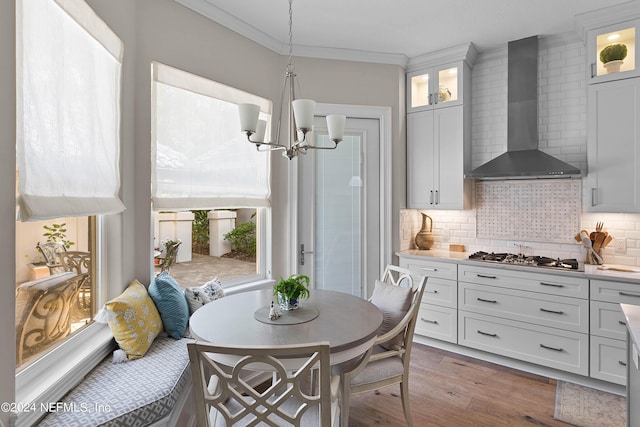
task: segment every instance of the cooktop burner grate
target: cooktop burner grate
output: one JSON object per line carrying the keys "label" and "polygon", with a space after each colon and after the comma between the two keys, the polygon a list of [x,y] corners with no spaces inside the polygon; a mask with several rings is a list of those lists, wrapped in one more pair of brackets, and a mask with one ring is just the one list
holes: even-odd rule
{"label": "cooktop burner grate", "polygon": [[526,256],[522,254],[500,253],[489,253],[482,251],[478,251],[468,256],[470,260],[518,265],[559,269],[568,270],[580,270],[580,263],[575,259],[564,259],[541,256]]}

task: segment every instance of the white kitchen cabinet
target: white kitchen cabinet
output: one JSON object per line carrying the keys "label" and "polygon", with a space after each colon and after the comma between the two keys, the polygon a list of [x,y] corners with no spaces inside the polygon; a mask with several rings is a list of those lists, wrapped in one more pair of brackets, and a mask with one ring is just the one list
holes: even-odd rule
{"label": "white kitchen cabinet", "polygon": [[413,259],[400,257],[400,266],[418,274],[428,277],[419,312],[415,330],[415,334],[457,344],[457,264],[434,261]]}
{"label": "white kitchen cabinet", "polygon": [[591,300],[590,321],[591,346],[590,351],[590,376],[599,379],[622,385],[626,384],[627,345],[626,338],[627,329],[624,315],[620,307],[620,303],[640,305],[640,291],[637,284],[628,283],[605,280],[590,280],[590,287]]}
{"label": "white kitchen cabinet", "polygon": [[458,344],[485,351],[582,375],[589,375],[589,320],[588,279],[581,277],[542,273],[464,264],[458,266]]}
{"label": "white kitchen cabinet", "polygon": [[591,85],[588,88],[588,127],[587,154],[588,162],[587,193],[585,199],[585,210],[595,212],[640,212],[640,78],[632,78]]}
{"label": "white kitchen cabinet", "polygon": [[467,209],[471,207],[473,190],[472,181],[464,179],[464,173],[470,161],[470,132],[466,107],[462,105],[407,114],[407,165],[408,207],[416,209]]}
{"label": "white kitchen cabinet", "polygon": [[[637,19],[593,29],[588,31],[586,43],[587,47],[588,74],[587,78],[589,83],[596,83],[640,76],[640,56],[637,51],[637,45],[636,41],[640,35],[640,19]],[[611,46],[618,44],[622,44],[626,47],[627,53],[624,59],[606,64],[601,61],[601,52]]]}
{"label": "white kitchen cabinet", "polygon": [[408,207],[416,209],[466,209],[471,208],[473,194],[472,180],[464,180],[464,173],[471,168],[471,106],[470,98],[471,82],[471,68],[477,56],[477,52],[473,44],[469,43],[440,51],[412,58],[408,66],[406,79],[407,121],[407,169]]}
{"label": "white kitchen cabinet", "polygon": [[464,101],[464,74],[469,72],[468,67],[463,60],[440,66],[423,69],[407,73],[407,112],[414,112],[440,108],[448,106],[461,105]]}

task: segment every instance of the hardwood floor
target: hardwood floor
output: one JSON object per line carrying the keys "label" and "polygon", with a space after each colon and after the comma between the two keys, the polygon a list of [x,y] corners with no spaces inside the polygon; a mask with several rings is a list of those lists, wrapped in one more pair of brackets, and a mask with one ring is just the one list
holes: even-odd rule
{"label": "hardwood floor", "polygon": [[[410,399],[413,425],[417,427],[430,426],[454,427],[481,426],[571,426],[553,419],[556,389],[556,381],[554,380],[418,344],[414,344],[411,357]],[[350,426],[406,426],[398,386],[392,386],[380,390],[378,394],[370,393],[352,396],[350,408]]]}

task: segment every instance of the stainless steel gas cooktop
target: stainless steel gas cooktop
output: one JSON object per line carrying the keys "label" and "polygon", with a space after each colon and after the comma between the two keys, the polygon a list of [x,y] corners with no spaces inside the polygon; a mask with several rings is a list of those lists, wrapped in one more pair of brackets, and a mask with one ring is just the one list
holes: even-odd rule
{"label": "stainless steel gas cooktop", "polygon": [[521,254],[501,253],[489,253],[482,251],[478,251],[468,256],[470,260],[494,263],[528,266],[530,267],[549,268],[559,270],[567,270],[584,271],[583,265],[575,259],[565,259],[553,258],[542,256],[526,256]]}

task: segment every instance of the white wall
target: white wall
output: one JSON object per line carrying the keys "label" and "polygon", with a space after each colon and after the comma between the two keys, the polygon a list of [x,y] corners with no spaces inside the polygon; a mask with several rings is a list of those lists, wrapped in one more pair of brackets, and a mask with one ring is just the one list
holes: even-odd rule
{"label": "white wall", "polygon": [[[0,48],[3,58],[0,62],[0,195],[0,216],[2,223],[0,230],[0,241],[5,243],[0,246],[0,269],[3,273],[0,285],[0,325],[5,325],[0,331],[0,362],[0,402],[13,402],[15,386],[15,330],[14,326],[15,318],[15,252],[12,243],[15,239],[15,120],[15,50],[15,1],[1,1],[0,6]],[[8,413],[0,411],[0,422],[7,426],[9,425]]]}

